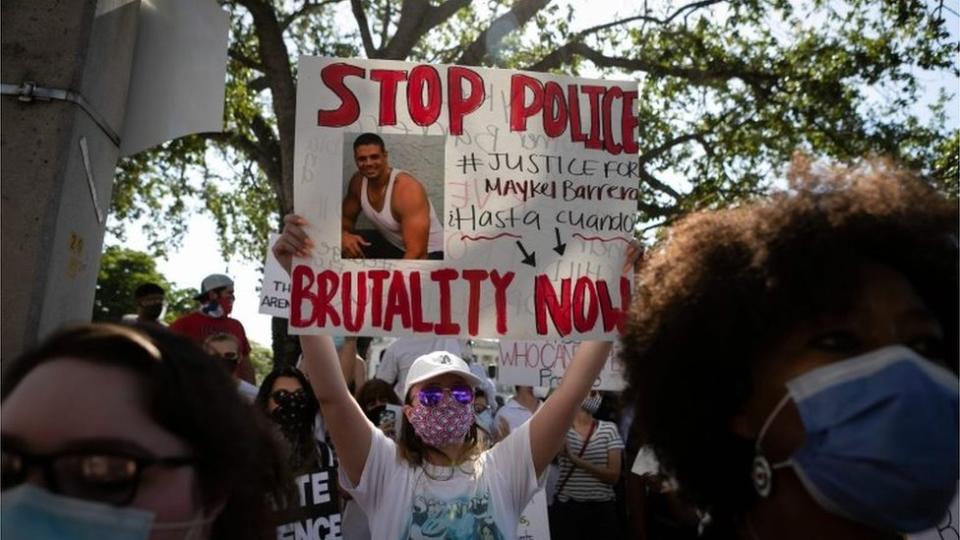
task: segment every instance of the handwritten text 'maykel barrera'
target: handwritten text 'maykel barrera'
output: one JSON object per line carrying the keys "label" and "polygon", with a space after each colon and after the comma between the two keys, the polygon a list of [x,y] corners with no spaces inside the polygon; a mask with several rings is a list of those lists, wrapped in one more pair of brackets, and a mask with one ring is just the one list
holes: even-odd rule
{"label": "handwritten text 'maykel barrera'", "polygon": [[[462,135],[465,118],[478,109],[487,98],[483,76],[479,73],[463,66],[450,66],[446,71],[445,81],[437,68],[431,65],[418,65],[410,69],[367,69],[348,63],[335,63],[324,66],[320,73],[321,82],[340,99],[339,105],[332,109],[318,109],[317,124],[323,127],[345,127],[357,121],[361,111],[359,100],[345,81],[349,78],[366,79],[378,85],[379,93],[378,125],[383,126],[397,125],[398,100],[405,100],[399,110],[405,110],[417,125],[430,126],[439,120],[445,109],[450,135]],[[554,81],[543,82],[537,78],[516,72],[510,79],[510,103],[509,124],[512,132],[526,132],[529,118],[539,114],[542,118],[542,131],[547,137],[556,138],[566,137],[588,149],[601,150],[613,155],[638,153],[636,130],[639,121],[633,109],[639,92],[589,84],[561,84]],[[400,83],[405,83],[405,95],[399,95]],[[585,105],[580,96],[586,96]]]}

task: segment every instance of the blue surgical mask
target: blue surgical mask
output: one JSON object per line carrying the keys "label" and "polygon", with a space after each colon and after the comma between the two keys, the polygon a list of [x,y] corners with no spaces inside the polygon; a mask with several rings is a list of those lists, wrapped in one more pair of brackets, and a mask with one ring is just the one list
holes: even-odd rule
{"label": "blue surgical mask", "polygon": [[[810,371],[788,382],[788,393],[768,417],[757,439],[753,474],[755,487],[762,496],[767,496],[771,490],[772,470],[791,466],[809,494],[827,511],[876,528],[904,533],[915,532],[934,527],[946,513],[955,493],[960,467],[957,460],[960,449],[958,419],[958,380],[954,374],[922,358],[906,347],[890,346],[867,354]],[[763,437],[777,415],[791,398],[797,408],[806,432],[805,442],[784,462],[769,465],[761,452]]]}
{"label": "blue surgical mask", "polygon": [[172,523],[154,523],[154,513],[145,510],[128,507],[119,507],[55,494],[31,484],[23,484],[4,492],[0,506],[0,535],[6,540],[32,540],[53,538],[68,540],[146,540],[154,530],[187,530],[186,538],[197,538],[202,536],[203,527],[213,521],[212,517]]}
{"label": "blue surgical mask", "polygon": [[341,350],[345,343],[345,339],[347,339],[343,336],[333,336],[333,339],[335,347],[339,352]]}

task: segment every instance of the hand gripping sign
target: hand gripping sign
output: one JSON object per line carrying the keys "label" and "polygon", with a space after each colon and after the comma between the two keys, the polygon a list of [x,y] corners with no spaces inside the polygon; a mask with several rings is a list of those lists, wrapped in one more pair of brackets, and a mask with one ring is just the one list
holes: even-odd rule
{"label": "hand gripping sign", "polygon": [[383,335],[440,335],[517,339],[590,338],[609,336],[622,328],[631,288],[630,278],[621,274],[624,252],[634,232],[640,170],[637,155],[636,85],[513,71],[381,61],[300,57],[295,154],[295,206],[316,246],[309,259],[296,259],[291,273],[290,326],[291,333]]}

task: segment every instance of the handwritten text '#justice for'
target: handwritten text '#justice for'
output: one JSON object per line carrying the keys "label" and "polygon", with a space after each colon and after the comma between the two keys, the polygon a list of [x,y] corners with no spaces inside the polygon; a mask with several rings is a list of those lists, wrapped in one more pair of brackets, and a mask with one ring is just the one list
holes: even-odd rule
{"label": "handwritten text '#justice for'", "polygon": [[[564,87],[554,81],[544,82],[528,75],[513,74],[510,84],[510,130],[517,132],[526,132],[528,118],[541,113],[544,133],[553,139],[567,134],[572,142],[582,143],[587,149],[603,150],[614,155],[622,153],[635,154],[638,150],[635,129],[639,122],[633,110],[639,92],[597,85],[571,84]],[[368,74],[364,68],[345,63],[325,65],[320,74],[322,81],[341,101],[339,106],[330,110],[318,109],[318,125],[325,127],[343,127],[354,123],[360,116],[359,100],[344,82],[347,77],[367,78],[379,84],[379,126],[397,125],[398,83],[406,82],[406,107],[412,120],[420,126],[429,126],[437,121],[446,104],[450,135],[462,135],[464,117],[478,109],[487,96],[482,76],[473,70],[458,65],[447,68],[446,85],[447,97],[444,101],[442,79],[438,68],[428,65],[417,65],[410,70],[390,69],[371,69]],[[587,95],[587,109],[582,116],[580,93]],[[614,126],[614,110],[620,110],[620,126]],[[585,129],[588,116],[589,129]]]}

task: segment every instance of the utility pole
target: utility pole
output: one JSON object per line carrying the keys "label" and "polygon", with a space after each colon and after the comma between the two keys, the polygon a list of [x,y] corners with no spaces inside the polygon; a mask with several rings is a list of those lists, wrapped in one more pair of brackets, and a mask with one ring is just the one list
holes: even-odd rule
{"label": "utility pole", "polygon": [[4,95],[0,99],[0,176],[0,218],[2,222],[2,333],[0,359],[13,357],[59,326],[90,319],[116,163],[137,34],[139,2],[101,1],[16,0],[0,4],[4,28],[0,43],[3,59],[0,75]]}

